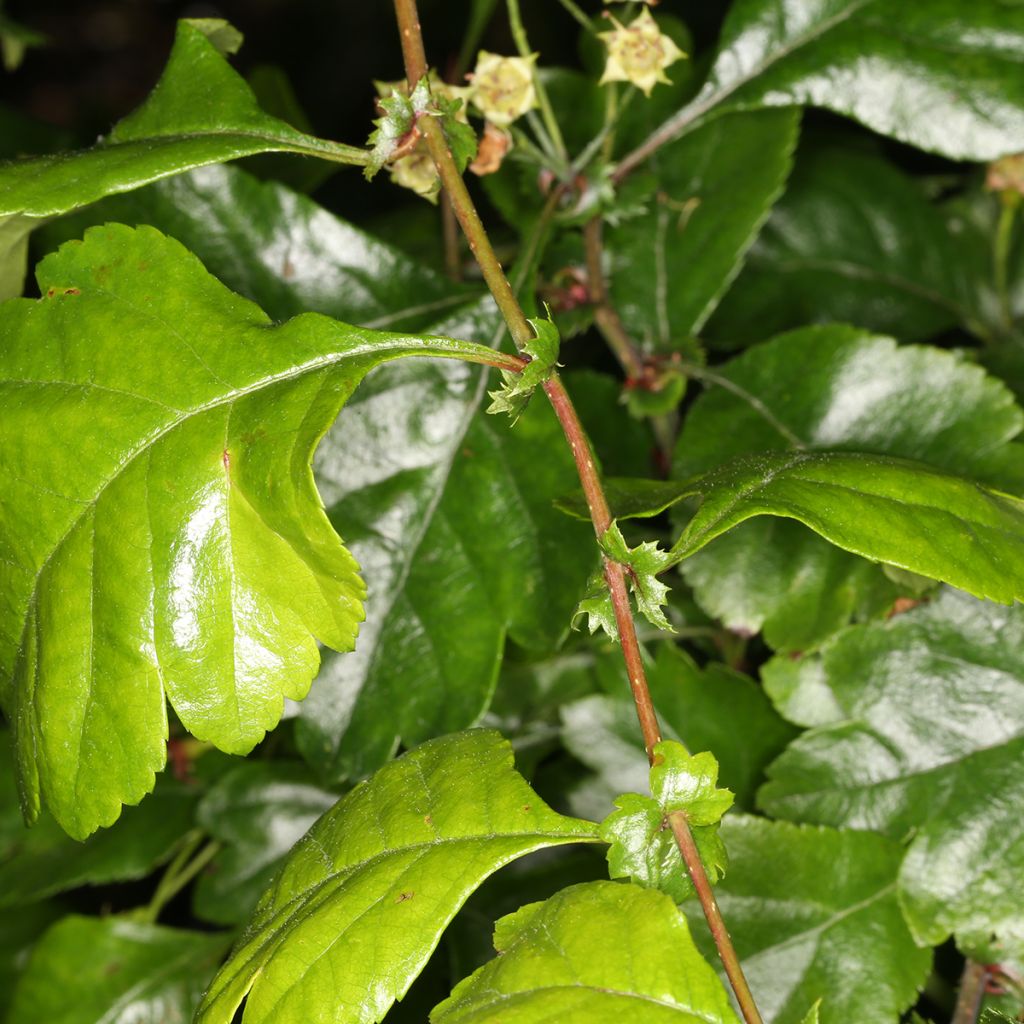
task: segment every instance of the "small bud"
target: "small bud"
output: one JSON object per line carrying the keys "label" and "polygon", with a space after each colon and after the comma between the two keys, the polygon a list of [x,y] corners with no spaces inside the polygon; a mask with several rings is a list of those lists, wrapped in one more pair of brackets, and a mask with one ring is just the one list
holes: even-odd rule
{"label": "small bud", "polygon": [[626,27],[609,15],[615,30],[598,34],[608,48],[608,58],[600,84],[616,81],[631,82],[649,96],[653,86],[659,82],[669,84],[670,80],[665,73],[666,68],[687,55],[666,35],[661,32],[647,7]]}
{"label": "small bud", "polygon": [[396,160],[390,166],[390,178],[395,184],[409,189],[421,196],[433,201],[439,188],[439,180],[434,163],[422,141],[412,152]]}
{"label": "small bud", "polygon": [[538,55],[534,54],[527,58],[506,57],[480,50],[475,70],[471,76],[470,96],[474,105],[487,120],[498,127],[506,127],[522,115],[538,106],[533,79],[533,67]]}
{"label": "small bud", "polygon": [[987,169],[986,180],[986,186],[988,190],[1004,194],[1015,193],[1024,196],[1024,153],[1020,153],[1003,157],[990,164]]}

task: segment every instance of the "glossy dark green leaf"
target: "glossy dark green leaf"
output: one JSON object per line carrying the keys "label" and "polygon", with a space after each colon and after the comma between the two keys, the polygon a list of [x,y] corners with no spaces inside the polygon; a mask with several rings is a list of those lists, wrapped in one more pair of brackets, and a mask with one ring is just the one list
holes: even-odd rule
{"label": "glossy dark green leaf", "polygon": [[[513,428],[481,412],[486,380],[468,368],[412,364],[387,370],[366,383],[321,448],[316,461],[317,478],[333,523],[342,524],[368,579],[367,619],[355,654],[325,659],[325,667],[301,712],[298,738],[304,755],[326,778],[337,781],[370,773],[394,752],[400,737],[407,745],[478,722],[493,693],[506,633],[527,648],[545,650],[557,646],[569,629],[571,614],[598,554],[589,524],[568,532],[552,501],[575,479],[575,467],[557,422],[546,402],[534,401]],[[493,307],[488,301],[466,318],[441,325],[445,332],[462,337],[488,337],[496,328]]]}
{"label": "glossy dark green leaf", "polygon": [[898,0],[740,0],[730,6],[709,78],[696,98],[662,125],[658,133],[671,139],[710,113],[762,106],[814,105],[853,117],[875,131],[956,159],[988,160],[1018,150],[1024,125],[1024,83],[1013,71],[1024,41],[1024,29],[1016,3],[1003,0],[928,0],[910,5]]}
{"label": "glossy dark green leaf", "polygon": [[716,120],[666,148],[651,166],[658,172],[658,193],[650,198],[646,215],[629,218],[606,234],[611,295],[628,331],[648,350],[671,351],[703,325],[738,272],[744,256],[785,185],[798,132],[799,112],[787,110],[741,113]]}
{"label": "glossy dark green leaf", "polygon": [[[901,851],[897,844],[877,835],[791,825],[753,817],[727,815],[721,832],[730,856],[730,871],[714,890],[754,996],[765,1019],[776,1024],[800,1024],[811,1004],[821,998],[820,1024],[848,1024],[852,1021],[896,1021],[900,1013],[914,1003],[929,973],[932,951],[917,948],[901,913],[896,890]],[[684,906],[699,947],[710,959],[715,949],[695,900]]]}
{"label": "glossy dark green leaf", "polygon": [[[715,663],[700,669],[685,652],[671,644],[663,644],[648,671],[649,686],[666,735],[680,740],[693,750],[711,750],[720,764],[722,784],[735,792],[739,805],[752,809],[754,793],[769,761],[781,751],[795,732],[775,713],[760,687],[746,676]],[[589,793],[586,808],[596,816],[607,814],[611,797],[620,792],[646,792],[648,766],[634,706],[625,696],[625,679],[621,697],[594,695],[566,704],[562,711],[564,742],[573,755],[598,774],[603,797],[596,792]]]}
{"label": "glossy dark green leaf", "polygon": [[952,584],[978,596],[1008,603],[1024,597],[1024,501],[921,464],[887,457],[844,453],[806,453],[792,452],[752,457],[736,461],[681,488],[682,495],[703,494],[703,503],[672,548],[672,557],[683,560],[723,533],[753,516],[772,515],[798,520],[844,550]]}
{"label": "glossy dark green leaf", "polygon": [[3,558],[0,652],[4,704],[15,727],[23,808],[30,819],[38,813],[41,791],[60,825],[79,838],[116,819],[122,803],[140,801],[165,761],[166,693],[186,728],[232,753],[248,751],[280,717],[284,697],[303,697],[319,662],[314,636],[338,649],[351,649],[362,612],[363,587],[354,562],[325,517],[309,466],[312,451],[359,380],[378,363],[412,353],[492,360],[491,351],[468,343],[368,332],[310,313],[275,328],[262,310],[223,287],[179,244],[152,229],[109,225],[65,246],[38,268],[43,301],[11,300],[0,311],[5,451],[2,481],[6,499],[0,522]]}
{"label": "glossy dark green leaf", "polygon": [[244,1024],[307,1022],[314,1010],[321,1021],[354,1024],[378,1021],[396,998],[401,998],[426,962],[448,922],[472,891],[496,869],[522,855],[546,847],[596,839],[596,825],[555,814],[513,769],[511,747],[496,732],[474,731],[432,741],[391,762],[341,800],[300,842],[259,904],[250,925],[205,996],[196,1024],[229,1024],[244,998]]}
{"label": "glossy dark green leaf", "polygon": [[203,990],[228,944],[227,936],[174,929],[117,918],[95,918],[69,915],[51,928],[34,948],[30,961],[16,988],[8,1020],[9,1024],[97,1024],[136,1024],[141,1021],[188,1022]]}
{"label": "glossy dark green leaf", "polygon": [[431,1024],[481,1024],[499,1019],[506,1024],[534,1024],[554,1020],[584,1020],[598,1024],[677,1022],[681,1024],[734,1024],[737,1020],[719,980],[694,947],[686,921],[668,897],[650,890],[607,882],[596,882],[567,888],[543,903],[528,904],[497,923],[493,942],[500,955],[458,985],[450,997],[431,1012]]}
{"label": "glossy dark green leaf", "polygon": [[787,187],[749,253],[744,270],[708,327],[712,336],[728,346],[760,340],[781,331],[816,322],[846,322],[908,340],[926,338],[974,317],[963,293],[966,264],[939,208],[927,200],[919,185],[880,156],[846,147],[830,146],[801,154]]}
{"label": "glossy dark green leaf", "polygon": [[193,909],[198,916],[214,923],[231,925],[245,923],[280,862],[319,816],[335,804],[338,796],[317,786],[304,765],[287,762],[244,762],[215,783],[203,797],[197,812],[197,823],[223,847],[198,880],[193,896]]}
{"label": "glossy dark green leaf", "polygon": [[1024,869],[1024,837],[1019,810],[1024,794],[1020,766],[1024,750],[1024,679],[1019,658],[1024,638],[1024,614],[946,591],[937,600],[885,622],[849,629],[825,645],[819,667],[790,694],[788,705],[823,723],[800,737],[773,765],[759,799],[772,813],[790,818],[885,831],[895,838],[914,836],[900,872],[901,899],[907,919],[919,940],[934,945],[954,932],[963,948],[991,958],[1024,952],[1024,919],[1019,900],[1012,898]]}
{"label": "glossy dark green leaf", "polygon": [[[1024,421],[1007,387],[964,360],[934,348],[903,346],[849,327],[832,326],[795,331],[754,347],[714,372],[723,380],[697,399],[685,421],[677,449],[674,472],[681,479],[704,472],[733,457],[796,446],[870,452],[920,460],[949,471],[1004,485],[998,464]],[[702,606],[738,631],[751,634],[762,629],[775,648],[801,650],[814,646],[854,617],[866,617],[886,607],[898,591],[879,570],[846,553],[831,548],[796,523],[763,519],[747,523],[684,563],[683,572]],[[658,508],[666,505],[666,492],[656,493]]]}
{"label": "glossy dark green leaf", "polygon": [[175,45],[161,79],[143,106],[121,121],[93,149],[17,161],[0,166],[0,215],[22,213],[35,218],[67,212],[112,193],[122,192],[189,169],[263,152],[284,151],[349,163],[365,163],[366,152],[310,136],[261,111],[250,88],[224,59],[225,32],[235,32],[227,23],[213,19],[180,20]]}
{"label": "glossy dark green leaf", "polygon": [[261,305],[274,319],[284,319],[311,310],[366,327],[395,330],[421,330],[478,297],[474,290],[454,285],[437,271],[413,262],[398,250],[339,218],[306,197],[276,183],[259,181],[236,166],[214,166],[175,176],[130,193],[110,197],[77,214],[57,220],[38,233],[49,248],[81,235],[87,226],[113,221],[150,224],[183,243],[225,284]]}

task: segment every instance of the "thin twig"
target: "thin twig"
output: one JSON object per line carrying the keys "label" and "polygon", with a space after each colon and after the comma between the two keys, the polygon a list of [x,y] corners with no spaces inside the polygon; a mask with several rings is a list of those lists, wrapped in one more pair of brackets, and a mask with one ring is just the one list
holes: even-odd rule
{"label": "thin twig", "polygon": [[[423,120],[424,137],[443,184],[449,192],[456,216],[513,338],[520,350],[533,338],[533,332],[498,261],[487,234],[460,175],[440,125],[432,117]],[[604,575],[609,587],[634,700],[649,760],[654,761],[654,748],[661,736],[634,626],[623,564],[604,558]],[[612,523],[611,515],[588,439],[560,377],[555,372],[543,387],[570,444],[597,537],[602,537]],[[413,86],[426,74],[427,67],[415,0],[394,0],[409,85]],[[714,920],[722,918],[711,894],[710,902],[701,901],[716,943],[735,989],[734,972],[743,981],[736,994],[748,1024],[763,1024],[746,985],[728,933],[722,927],[716,931]],[[675,834],[685,863],[688,848],[696,849],[685,817]],[[700,894],[700,870],[693,881]]]}
{"label": "thin twig", "polygon": [[962,971],[958,997],[951,1024],[976,1024],[983,999],[988,973],[988,967],[968,958]]}

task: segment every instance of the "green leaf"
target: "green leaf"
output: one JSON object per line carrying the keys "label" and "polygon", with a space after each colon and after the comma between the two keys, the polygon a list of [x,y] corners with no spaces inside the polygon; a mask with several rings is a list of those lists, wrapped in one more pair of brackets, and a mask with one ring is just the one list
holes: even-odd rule
{"label": "green leaf", "polygon": [[18,215],[0,217],[0,301],[22,295],[28,260],[28,240],[33,228],[39,221]]}
{"label": "green leaf", "polygon": [[496,923],[494,942],[499,955],[460,984],[431,1014],[431,1024],[473,1024],[500,1019],[505,1024],[533,1024],[553,1020],[585,1020],[594,1024],[617,1024],[624,1020],[641,1024],[669,1021],[693,1024],[737,1024],[721,983],[694,947],[686,921],[666,896],[635,887],[602,881],[566,888],[545,902],[527,905]]}
{"label": "green leaf", "polygon": [[427,960],[448,922],[472,891],[497,868],[529,852],[552,846],[596,839],[596,826],[553,813],[513,769],[511,747],[492,731],[472,731],[432,741],[391,762],[341,800],[300,842],[259,904],[248,929],[207,992],[196,1018],[197,1024],[228,1024],[245,998],[244,1024],[306,1022],[312,1005],[331,1008],[329,1019],[357,1023],[379,1021],[394,1000],[402,997]]}
{"label": "green leaf", "polygon": [[900,0],[810,0],[793,9],[782,0],[742,0],[730,6],[709,78],[696,98],[661,126],[658,132],[670,138],[686,130],[709,113],[766,106],[814,105],[853,117],[874,131],[955,159],[988,160],[1019,149],[1024,85],[1013,70],[1024,39],[1024,31],[1016,4],[995,0],[976,0],[966,7],[957,0],[929,0],[909,6]]}
{"label": "green leaf", "polygon": [[37,235],[48,249],[81,236],[87,227],[110,222],[149,224],[185,244],[225,285],[259,303],[272,318],[281,320],[312,310],[364,327],[404,331],[421,330],[479,298],[476,290],[457,286],[429,267],[418,264],[388,244],[337,217],[307,197],[277,183],[260,181],[236,166],[212,166],[179,175],[126,194],[111,196],[86,209],[45,226]]}
{"label": "green leaf", "polygon": [[189,169],[263,152],[284,151],[348,163],[364,164],[368,156],[365,151],[310,136],[261,111],[249,86],[225,61],[221,47],[234,31],[226,22],[215,19],[180,20],[174,46],[164,74],[143,106],[117,124],[109,134],[91,149],[16,161],[0,165],[0,215],[20,213],[37,218],[68,212],[112,193],[123,192]]}
{"label": "green leaf", "polygon": [[878,155],[832,144],[801,154],[787,188],[750,251],[742,274],[708,326],[710,334],[728,344],[760,340],[775,333],[814,322],[845,322],[910,340],[929,337],[974,319],[963,290],[967,261],[946,225],[941,210],[927,200],[919,184]]}
{"label": "green leaf", "polygon": [[320,816],[337,802],[337,795],[317,787],[304,765],[275,761],[258,763],[246,761],[217,781],[203,797],[197,812],[197,823],[223,847],[199,879],[193,894],[193,909],[198,916],[214,923],[231,925],[245,923],[282,859]]}
{"label": "green leaf", "polygon": [[844,550],[958,586],[977,596],[1008,603],[1024,596],[1024,501],[909,460],[845,453],[775,453],[738,461],[680,488],[680,497],[700,493],[705,500],[670,552],[674,560],[683,560],[716,537],[755,515],[773,515],[796,519]]}
{"label": "green leaf", "polygon": [[18,977],[23,973],[33,946],[39,938],[64,912],[63,908],[52,902],[43,902],[19,909],[17,914],[6,915],[3,928],[0,932],[0,1019],[7,1021],[7,1013],[15,988]]}
{"label": "green leaf", "polygon": [[372,179],[393,156],[415,127],[417,117],[426,113],[431,104],[431,97],[428,79],[425,75],[408,96],[398,88],[379,99],[378,103],[382,116],[373,122],[375,127],[368,140],[371,152],[364,174],[368,180]]}
{"label": "green leaf", "polygon": [[609,558],[626,566],[630,589],[636,598],[638,610],[653,625],[657,628],[671,632],[673,629],[661,608],[667,603],[669,588],[657,580],[657,575],[671,564],[667,552],[660,550],[655,542],[644,542],[634,548],[629,548],[617,524],[613,521],[600,539],[600,546]]}
{"label": "green leaf", "polygon": [[73,915],[61,920],[45,934],[33,951],[29,964],[16,987],[8,1020],[9,1024],[38,1024],[41,1020],[56,1024],[134,1024],[140,1020],[189,1021],[201,993],[229,941],[225,934],[205,934],[134,922],[114,917],[100,919]]}
{"label": "green leaf", "polygon": [[616,799],[616,810],[601,825],[601,837],[610,844],[608,852],[609,871],[613,878],[628,877],[639,884],[666,892],[678,903],[693,895],[694,888],[680,854],[668,818],[669,814],[680,811],[685,813],[709,881],[713,884],[725,874],[727,863],[726,850],[719,836],[719,822],[733,802],[733,793],[717,788],[718,765],[713,755],[706,752],[691,756],[682,745],[673,741],[663,741],[655,747],[655,762],[650,771],[650,797],[629,793]]}
{"label": "green leaf", "polygon": [[[40,791],[60,824],[79,839],[117,818],[122,803],[141,800],[165,761],[165,691],[183,725],[228,752],[246,753],[279,720],[284,697],[303,697],[319,662],[314,637],[338,649],[351,649],[362,612],[363,587],[354,562],[324,515],[308,465],[313,449],[362,375],[380,363],[403,355],[428,354],[490,361],[491,351],[468,343],[369,332],[308,313],[276,328],[258,307],[225,289],[182,246],[151,229],[108,225],[46,258],[38,272],[43,301],[11,300],[0,311],[0,384],[5,394],[4,447],[19,455],[5,462],[2,477],[6,501],[0,526],[5,573],[0,638],[4,704],[15,726],[23,807],[29,819],[38,814]],[[73,335],[60,326],[72,315]]]}
{"label": "green leaf", "polygon": [[[674,474],[681,479],[708,471],[729,458],[800,445],[810,449],[843,449],[917,459],[950,471],[1001,484],[999,462],[1024,420],[1007,387],[962,358],[933,348],[905,346],[847,327],[831,326],[794,331],[757,346],[715,371],[720,380],[695,402],[685,422],[677,447]],[[897,589],[872,565],[828,546],[795,522],[750,521],[685,563],[682,571],[701,605],[731,628],[750,634],[764,628],[767,640],[776,648],[800,651],[816,645],[853,617],[868,617],[890,605]],[[659,510],[669,503],[664,487],[655,496]]]}
{"label": "green leaf", "polygon": [[15,71],[21,64],[28,49],[45,45],[47,40],[46,36],[8,17],[0,7],[0,55],[4,69],[8,73]]}
{"label": "green leaf", "polygon": [[[731,814],[722,823],[722,835],[730,856],[730,873],[716,888],[716,896],[761,1014],[774,1024],[800,1024],[810,1004],[821,998],[820,1024],[848,1024],[852,1021],[893,1021],[914,1002],[929,973],[932,951],[917,948],[902,916],[896,894],[896,878],[901,856],[901,847],[881,836],[793,825]],[[707,958],[714,956],[714,946],[695,900],[684,908],[693,924],[695,941]]]}
{"label": "green leaf", "polygon": [[[914,836],[900,872],[900,896],[909,923],[919,941],[937,945],[953,932],[964,950],[991,958],[1024,953],[1024,918],[1018,900],[1010,899],[1024,870],[1024,835],[1018,810],[1024,793],[1019,767],[1024,750],[1024,682],[1019,655],[1024,639],[1024,612],[996,607],[947,590],[935,601],[887,621],[842,632],[823,649],[813,692],[827,691],[832,710],[820,698],[812,706],[821,725],[800,737],[772,767],[759,799],[773,815],[880,830],[894,837]],[[807,703],[797,690],[792,701],[801,711]]]}
{"label": "green leaf", "polygon": [[514,424],[524,410],[535,389],[549,379],[557,363],[560,344],[560,337],[557,327],[550,318],[544,319],[532,319],[528,320],[536,336],[525,345],[524,354],[531,360],[521,372],[502,371],[503,385],[499,390],[489,392],[492,402],[487,412],[491,414],[510,413]]}
{"label": "green leaf", "polygon": [[611,296],[628,330],[647,350],[668,351],[679,348],[683,340],[700,329],[739,270],[745,254],[785,185],[798,132],[799,116],[796,110],[737,113],[704,126],[660,152],[651,165],[657,172],[658,195],[650,197],[645,215],[631,218],[607,232]]}

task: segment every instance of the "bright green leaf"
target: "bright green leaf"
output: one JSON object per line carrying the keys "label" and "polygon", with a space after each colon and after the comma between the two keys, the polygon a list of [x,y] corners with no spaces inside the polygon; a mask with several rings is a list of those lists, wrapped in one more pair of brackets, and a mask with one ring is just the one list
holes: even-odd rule
{"label": "bright green leaf", "polygon": [[[835,144],[801,154],[784,195],[776,205],[751,251],[734,290],[724,300],[707,330],[725,344],[759,340],[781,331],[816,322],[849,323],[907,340],[930,337],[957,324],[969,324],[974,318],[963,292],[968,261],[947,226],[938,206],[928,201],[918,183],[878,155]],[[989,271],[987,255],[983,258],[986,275]]]}
{"label": "bright green leaf", "polygon": [[664,891],[678,903],[692,895],[694,890],[667,818],[673,812],[685,812],[708,877],[713,884],[724,875],[727,865],[726,850],[720,839],[718,825],[722,816],[733,803],[733,793],[717,789],[718,765],[713,755],[707,752],[691,756],[682,745],[673,741],[663,741],[655,747],[655,763],[650,772],[650,797],[629,793],[616,799],[616,810],[602,823],[601,836],[610,844],[608,858],[612,878],[628,877],[639,884]]}
{"label": "bright green leaf", "polygon": [[[932,951],[917,948],[902,916],[896,894],[896,878],[902,851],[898,845],[878,835],[790,825],[758,818],[729,815],[722,824],[722,835],[730,856],[730,872],[716,888],[716,896],[761,1013],[774,1024],[797,1024],[805,1019],[809,1005],[821,998],[820,1024],[848,1024],[852,1021],[893,1021],[914,1002],[929,973]],[[695,900],[684,908],[693,924],[695,938],[706,957],[714,956],[714,947]]]}
{"label": "bright green leaf", "polygon": [[[900,872],[900,895],[907,918],[919,941],[938,945],[953,931],[964,949],[992,958],[1024,952],[1024,917],[1016,893],[1024,867],[1024,832],[1019,811],[1024,795],[1020,766],[1024,750],[1024,682],[1019,653],[1024,643],[1024,614],[1020,608],[1000,608],[945,590],[937,600],[882,623],[849,629],[825,646],[812,681],[793,691],[789,707],[803,712],[809,695],[818,726],[800,737],[773,765],[759,799],[774,815],[883,831],[896,838],[914,836]],[[831,699],[831,707],[815,695],[824,690]]]}
{"label": "bright green leaf", "polygon": [[631,886],[602,881],[568,888],[541,904],[530,904],[496,923],[494,942],[500,955],[463,981],[431,1014],[431,1024],[482,1024],[500,1019],[504,1024],[534,1024],[554,1020],[584,1020],[591,1024],[653,1024],[675,1020],[683,1024],[736,1024],[737,1019],[714,972],[695,950],[686,921],[665,895]]}
{"label": "bright green leaf", "polygon": [[323,1019],[356,1024],[379,1021],[394,1000],[402,997],[429,957],[446,925],[471,892],[497,868],[533,850],[596,838],[596,826],[553,813],[513,769],[511,747],[495,732],[475,731],[431,741],[390,763],[346,796],[302,839],[261,901],[247,930],[206,994],[196,1024],[229,1024],[244,998],[244,1024],[307,1022],[313,1005],[329,1015]]}
{"label": "bright green leaf", "polygon": [[201,993],[228,944],[227,935],[198,933],[115,918],[94,918],[75,915],[64,918],[50,929],[35,947],[28,965],[17,985],[8,1019],[9,1024],[97,1024],[136,1024],[141,1020],[166,1022],[190,1020]]}
{"label": "bright green leaf", "polygon": [[368,155],[362,150],[309,136],[262,112],[248,84],[226,63],[220,47],[233,29],[218,19],[180,20],[174,47],[160,82],[140,108],[117,124],[109,134],[91,149],[16,161],[0,165],[0,215],[22,213],[34,218],[64,213],[112,193],[123,192],[189,169],[263,152],[286,151],[347,163],[365,164]]}
{"label": "bright green leaf", "polygon": [[667,603],[669,588],[657,579],[657,574],[665,570],[671,563],[668,553],[660,550],[655,542],[643,542],[635,548],[629,548],[617,524],[613,521],[600,539],[600,546],[609,558],[627,567],[627,576],[630,589],[636,598],[638,610],[654,627],[668,631],[674,631],[661,608]]}
{"label": "bright green leaf", "polygon": [[[199,879],[193,894],[193,909],[198,916],[214,923],[231,925],[245,923],[280,862],[318,817],[336,803],[337,795],[317,787],[304,765],[283,761],[244,762],[217,781],[201,799],[196,820],[209,836],[222,844],[222,848]],[[149,808],[151,800],[142,805]]]}
{"label": "bright green leaf", "polygon": [[[109,225],[47,258],[38,269],[43,301],[11,300],[2,307],[0,373],[5,394],[4,447],[14,455],[4,463],[3,560],[6,564],[0,620],[0,670],[8,680],[3,701],[14,724],[24,811],[29,818],[38,814],[40,791],[61,825],[78,838],[116,819],[122,803],[141,800],[165,760],[166,696],[190,731],[230,752],[246,752],[279,720],[284,697],[304,697],[319,660],[314,637],[338,649],[351,649],[362,612],[363,587],[355,563],[327,521],[308,466],[313,449],[362,375],[380,362],[415,353],[490,361],[491,351],[468,343],[377,334],[308,313],[276,328],[258,307],[227,290],[177,243],[150,229]],[[73,316],[73,335],[61,326]]]}
{"label": "bright green leaf", "polygon": [[651,165],[657,172],[658,193],[648,200],[648,211],[642,216],[629,218],[606,233],[611,296],[629,331],[646,350],[669,351],[680,348],[684,339],[700,329],[739,270],[745,254],[785,184],[798,131],[799,112],[784,110],[733,114],[700,128],[659,153]]}
{"label": "bright green leaf", "polygon": [[658,137],[671,138],[684,132],[708,114],[764,106],[814,105],[853,117],[875,131],[955,159],[988,160],[1018,150],[1024,124],[1024,83],[1013,71],[1024,41],[1024,30],[1016,3],[999,0],[974,0],[966,6],[957,0],[932,0],[908,5],[900,0],[807,0],[795,5],[782,0],[741,0],[731,5],[721,34],[718,53],[704,87],[692,102],[658,128]]}

